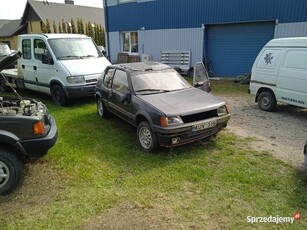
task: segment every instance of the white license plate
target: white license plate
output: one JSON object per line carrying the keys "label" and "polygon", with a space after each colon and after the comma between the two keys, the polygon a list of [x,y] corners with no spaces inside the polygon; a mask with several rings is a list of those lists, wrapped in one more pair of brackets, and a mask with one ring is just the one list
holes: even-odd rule
{"label": "white license plate", "polygon": [[195,125],[192,127],[192,131],[197,131],[210,128],[213,127],[215,127],[217,125],[217,121],[216,120],[213,120],[209,121]]}

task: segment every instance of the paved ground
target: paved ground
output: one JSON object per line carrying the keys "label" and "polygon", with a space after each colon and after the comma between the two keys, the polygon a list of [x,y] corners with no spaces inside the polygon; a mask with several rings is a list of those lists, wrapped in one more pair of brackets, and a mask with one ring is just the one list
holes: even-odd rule
{"label": "paved ground", "polygon": [[267,112],[260,110],[254,101],[254,97],[250,95],[246,96],[230,96],[216,95],[225,100],[229,104],[232,115],[228,128],[233,132],[241,136],[253,136],[260,140],[254,143],[254,147],[260,149],[270,151],[275,156],[292,165],[299,167],[303,166],[304,159],[303,156],[303,146],[307,139],[307,109],[303,109],[286,105],[278,105],[275,112]]}

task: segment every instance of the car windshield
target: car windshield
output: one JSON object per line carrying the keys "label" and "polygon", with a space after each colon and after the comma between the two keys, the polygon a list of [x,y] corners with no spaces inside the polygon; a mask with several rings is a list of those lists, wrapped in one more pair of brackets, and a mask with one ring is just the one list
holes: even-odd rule
{"label": "car windshield", "polygon": [[11,51],[8,45],[6,44],[0,44],[0,56],[5,56],[11,54]]}
{"label": "car windshield", "polygon": [[77,59],[90,58],[103,56],[90,38],[61,38],[59,39],[51,39],[50,38],[49,43],[57,59],[63,59],[61,60],[70,59]]}
{"label": "car windshield", "polygon": [[168,92],[173,91],[185,89],[192,87],[188,82],[175,71],[173,70],[167,70],[169,71],[161,72],[155,72],[143,73],[135,75],[134,74],[131,78],[134,91],[138,94],[148,94]]}

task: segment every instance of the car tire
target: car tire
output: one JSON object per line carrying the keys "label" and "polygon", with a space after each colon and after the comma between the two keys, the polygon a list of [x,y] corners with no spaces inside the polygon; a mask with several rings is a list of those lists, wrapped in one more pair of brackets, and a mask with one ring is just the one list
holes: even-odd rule
{"label": "car tire", "polygon": [[276,106],[276,100],[274,95],[273,94],[273,93],[266,91],[262,92],[261,92],[258,97],[258,105],[260,109],[266,111],[270,112],[274,110]]}
{"label": "car tire", "polygon": [[156,134],[153,132],[151,127],[148,122],[142,122],[138,125],[137,130],[137,135],[139,144],[142,149],[147,152],[152,152],[158,149],[158,142]]}
{"label": "car tire", "polygon": [[68,104],[68,100],[61,86],[59,85],[54,85],[51,90],[51,92],[52,98],[55,104],[61,106],[66,106]]}
{"label": "car tire", "polygon": [[6,84],[5,80],[3,75],[0,74],[0,91],[3,92],[7,92],[9,88]]}
{"label": "car tire", "polygon": [[106,108],[103,102],[101,97],[98,97],[96,101],[97,108],[97,112],[100,117],[105,118],[106,118],[110,117],[110,113]]}
{"label": "car tire", "polygon": [[2,195],[6,195],[12,192],[20,183],[22,179],[23,175],[23,166],[24,166],[21,160],[15,155],[11,152],[5,149],[0,149],[0,194]]}
{"label": "car tire", "polygon": [[188,76],[194,77],[194,67],[190,67],[187,73]]}

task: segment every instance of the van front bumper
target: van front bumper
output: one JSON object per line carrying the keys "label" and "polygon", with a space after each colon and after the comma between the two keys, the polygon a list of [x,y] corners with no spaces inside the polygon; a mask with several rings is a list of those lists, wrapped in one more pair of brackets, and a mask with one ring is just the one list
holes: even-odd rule
{"label": "van front bumper", "polygon": [[68,98],[75,98],[86,97],[95,95],[95,88],[96,84],[91,84],[93,85],[75,86],[62,87],[65,93]]}

